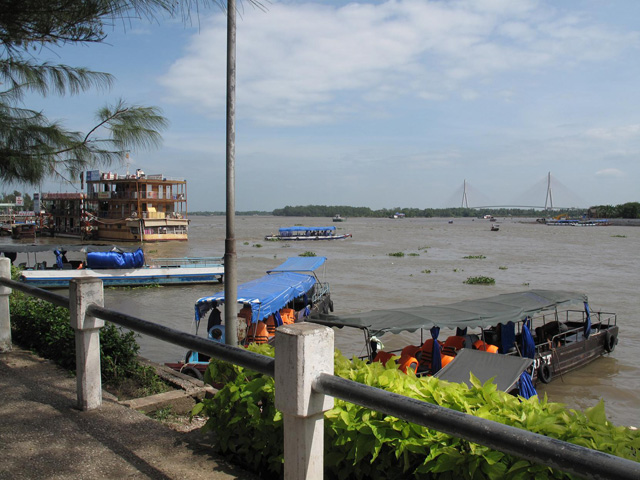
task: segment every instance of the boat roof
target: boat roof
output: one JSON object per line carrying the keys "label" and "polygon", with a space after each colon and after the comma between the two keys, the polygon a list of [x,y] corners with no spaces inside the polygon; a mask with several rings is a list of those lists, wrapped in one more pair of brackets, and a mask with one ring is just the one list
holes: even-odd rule
{"label": "boat roof", "polygon": [[325,257],[292,257],[287,259],[284,263],[273,269],[267,271],[267,273],[278,272],[312,272],[316,270],[326,262],[327,258]]}
{"label": "boat roof", "polygon": [[434,377],[451,382],[464,383],[470,387],[470,376],[471,372],[483,384],[492,378],[498,389],[508,392],[513,388],[523,372],[529,367],[533,360],[529,358],[512,355],[501,355],[468,348],[460,350],[453,360],[442,369],[435,373]]}
{"label": "boat roof", "polygon": [[285,232],[314,231],[325,231],[329,230],[333,231],[336,230],[336,226],[328,226],[312,227],[296,226],[291,227],[282,227],[278,230],[281,232]]}
{"label": "boat roof", "polygon": [[[301,272],[312,272],[326,261],[326,257],[303,257],[299,258],[291,258],[275,269],[270,270],[268,274],[262,277],[242,284],[237,287],[237,302],[241,304],[250,304],[252,311],[252,322],[255,323],[268,317],[283,308],[291,301],[306,294],[316,283],[315,275]],[[203,297],[196,301],[195,308],[195,320],[197,325],[206,312],[219,305],[224,304],[225,292],[223,291],[210,296]]]}
{"label": "boat roof", "polygon": [[93,244],[89,245],[85,244],[70,244],[66,245],[46,244],[4,244],[0,246],[0,252],[23,253],[53,252],[54,250],[70,252],[99,252],[118,251],[122,252],[127,251],[133,251],[139,247],[131,248],[121,247],[113,245],[107,245]]}
{"label": "boat roof", "polygon": [[366,329],[373,335],[380,335],[388,332],[395,333],[406,331],[412,332],[421,329],[428,329],[434,326],[452,328],[469,328],[494,326],[500,323],[515,322],[520,321],[541,311],[552,310],[560,306],[581,305],[588,300],[584,294],[565,291],[535,290],[504,294],[481,299],[462,301],[444,305],[411,307],[391,310],[377,310],[341,316],[330,316],[320,319],[311,319],[310,321],[333,327],[352,327]]}

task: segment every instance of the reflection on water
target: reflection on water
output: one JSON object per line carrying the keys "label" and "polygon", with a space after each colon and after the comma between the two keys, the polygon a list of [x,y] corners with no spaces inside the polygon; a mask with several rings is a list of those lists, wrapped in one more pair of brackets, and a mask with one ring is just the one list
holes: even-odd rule
{"label": "reflection on water", "polygon": [[[263,237],[283,226],[330,223],[331,219],[264,217],[237,217],[238,282],[250,281],[290,257],[309,251],[328,258],[325,280],[330,283],[336,314],[375,309],[446,303],[536,288],[569,290],[587,293],[592,309],[618,313],[620,342],[612,354],[539,388],[551,399],[579,409],[587,408],[604,399],[608,416],[615,423],[640,426],[637,399],[640,395],[640,368],[636,360],[640,347],[640,333],[638,289],[640,282],[640,227],[555,227],[521,222],[516,219],[500,218],[500,231],[492,232],[488,221],[480,219],[456,219],[452,225],[445,219],[351,219],[336,226],[343,233],[353,233],[353,239],[327,242],[267,242]],[[106,291],[105,306],[192,333],[195,300],[222,289],[220,285],[198,286]],[[224,253],[225,222],[223,217],[193,217],[189,233],[189,242],[145,245],[146,254],[153,257],[220,256]],[[160,362],[182,359],[184,350],[151,338],[141,338],[141,354]],[[336,347],[349,356],[361,354],[364,343],[362,333],[336,331]],[[419,332],[401,336],[385,335],[382,340],[389,348],[420,340]],[[495,286],[467,285],[462,282],[470,276],[488,276],[496,279]],[[396,252],[405,252],[405,257],[388,256]],[[485,259],[468,259],[464,256],[481,256]]]}

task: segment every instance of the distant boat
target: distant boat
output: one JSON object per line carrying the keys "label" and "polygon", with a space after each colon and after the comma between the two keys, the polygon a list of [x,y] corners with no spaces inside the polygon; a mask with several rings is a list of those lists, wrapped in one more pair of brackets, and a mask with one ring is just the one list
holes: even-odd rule
{"label": "distant boat", "polygon": [[333,218],[333,222],[341,222],[346,221],[346,218],[342,217],[341,216],[340,214],[336,214]]}
{"label": "distant boat", "polygon": [[305,240],[334,240],[350,238],[352,236],[350,233],[344,234],[336,234],[336,226],[311,227],[295,226],[293,227],[283,227],[279,229],[279,233],[265,236],[265,240],[292,240],[296,241]]}
{"label": "distant boat", "polygon": [[448,222],[449,224],[453,224],[453,220],[449,220]]}
{"label": "distant boat", "polygon": [[400,212],[397,212],[395,213],[388,218],[396,219],[401,218],[405,218],[406,215],[405,214]]}
{"label": "distant boat", "polygon": [[497,224],[493,224],[491,227],[491,231],[499,231],[499,227],[501,227]]}

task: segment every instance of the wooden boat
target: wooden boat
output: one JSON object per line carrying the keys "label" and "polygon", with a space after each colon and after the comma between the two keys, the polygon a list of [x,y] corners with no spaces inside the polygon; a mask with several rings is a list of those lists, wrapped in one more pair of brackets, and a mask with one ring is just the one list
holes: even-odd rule
{"label": "wooden boat", "polygon": [[269,235],[265,236],[265,240],[271,241],[278,240],[290,240],[294,241],[309,240],[335,240],[344,239],[352,237],[350,233],[344,234],[336,234],[336,226],[312,227],[295,226],[293,227],[281,227],[277,235]]}
{"label": "wooden boat", "polygon": [[493,224],[491,227],[491,231],[499,231],[500,226],[497,224]]}
{"label": "wooden boat", "polygon": [[333,222],[341,222],[346,221],[346,218],[342,217],[341,216],[340,214],[336,214],[333,218]]}
{"label": "wooden boat", "polygon": [[[369,360],[374,361],[379,355],[377,338],[387,333],[395,333],[421,331],[420,345],[407,346],[401,351],[384,353],[398,355],[400,367],[411,365],[406,359],[410,354],[415,361],[414,370],[419,374],[432,374],[442,379],[468,382],[470,372],[482,381],[495,377],[505,391],[514,391],[525,371],[534,385],[539,381],[548,384],[554,377],[563,375],[613,351],[618,341],[618,328],[615,314],[591,310],[586,295],[571,292],[543,290],[529,290],[482,299],[465,301],[446,305],[411,307],[395,310],[379,310],[337,317],[331,316],[310,321],[334,327],[356,327],[364,332]],[[440,328],[455,330],[443,343],[438,339]],[[525,362],[514,368],[509,357],[515,357]],[[425,340],[422,336],[425,330],[431,331],[431,338]],[[476,333],[467,333],[467,329],[478,329]]]}
{"label": "wooden boat", "polygon": [[[84,278],[100,278],[105,286],[183,285],[222,282],[224,273],[222,258],[216,257],[181,258],[145,260],[143,250],[128,251],[112,246],[88,245],[71,245],[62,247],[3,245],[0,249],[5,255],[21,253],[33,254],[33,262],[25,262],[21,264],[23,268],[19,280],[40,288],[68,288],[70,280]],[[55,254],[55,262],[38,261],[37,256],[38,252],[42,256]],[[76,252],[77,259],[67,260],[68,252]]]}
{"label": "wooden boat", "polygon": [[[326,263],[326,257],[295,257],[288,259],[281,265],[271,270],[264,276],[238,286],[237,291],[237,302],[240,309],[238,316],[238,325],[240,332],[239,344],[266,343],[273,340],[277,326],[287,323],[292,323],[318,317],[322,314],[328,314],[333,311],[333,303],[331,299],[329,284],[319,280],[315,271]],[[217,308],[225,306],[225,292],[220,293],[198,299],[195,304],[195,328],[197,336],[201,321],[208,315],[207,328],[207,335],[210,340],[224,343],[226,339],[225,325],[221,322],[224,316]],[[209,358],[197,352],[188,351],[183,362],[167,363],[170,368],[201,378],[209,362]]]}

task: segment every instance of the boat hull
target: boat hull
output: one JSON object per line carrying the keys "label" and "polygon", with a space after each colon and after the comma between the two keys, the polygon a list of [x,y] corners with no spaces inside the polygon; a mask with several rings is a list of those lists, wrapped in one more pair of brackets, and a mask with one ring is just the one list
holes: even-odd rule
{"label": "boat hull", "polygon": [[105,286],[122,286],[169,285],[200,284],[222,282],[224,273],[224,267],[220,265],[211,267],[178,267],[119,269],[104,269],[96,270],[92,269],[70,270],[26,270],[22,272],[20,280],[28,284],[42,288],[68,288],[70,281],[75,279],[96,278],[102,280]]}

